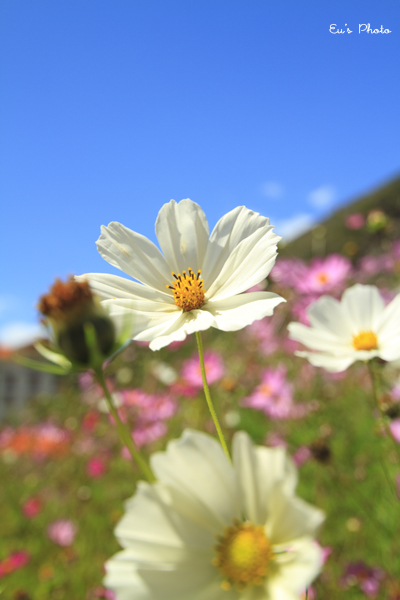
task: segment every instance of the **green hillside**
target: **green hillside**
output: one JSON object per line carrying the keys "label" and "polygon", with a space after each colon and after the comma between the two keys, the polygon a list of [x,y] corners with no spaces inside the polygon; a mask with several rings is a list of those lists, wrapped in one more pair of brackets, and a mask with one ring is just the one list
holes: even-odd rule
{"label": "green hillside", "polygon": [[[356,259],[368,253],[377,254],[387,249],[391,241],[395,239],[400,239],[400,177],[397,178],[365,195],[347,204],[335,212],[319,225],[286,245],[282,244],[279,249],[280,256],[296,256],[306,260],[316,255],[324,255],[336,252],[345,254],[351,258]],[[361,229],[357,230],[351,230],[345,226],[345,218],[354,213],[360,213],[366,217],[374,210],[382,211],[384,216],[381,222],[373,224],[374,219],[370,217],[371,222]],[[379,221],[379,214],[376,219]]]}

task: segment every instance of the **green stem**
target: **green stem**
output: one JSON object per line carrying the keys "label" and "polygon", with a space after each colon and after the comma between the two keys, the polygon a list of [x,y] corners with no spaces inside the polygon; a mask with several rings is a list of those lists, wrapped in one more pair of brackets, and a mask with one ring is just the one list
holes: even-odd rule
{"label": "green stem", "polygon": [[145,478],[151,483],[157,481],[150,467],[141,455],[138,449],[137,449],[130,433],[122,422],[116,409],[110,393],[107,387],[103,372],[100,368],[99,370],[95,370],[95,375],[98,382],[102,388],[110,411],[115,420],[119,437],[122,443],[126,446],[130,453],[134,462],[136,462]]}
{"label": "green stem", "polygon": [[202,340],[200,332],[196,332],[196,336],[198,348],[203,385],[206,401],[212,418],[217,431],[220,442],[223,449],[229,461],[231,460],[228,448],[216,413],[211,397],[207,381],[203,350]]}

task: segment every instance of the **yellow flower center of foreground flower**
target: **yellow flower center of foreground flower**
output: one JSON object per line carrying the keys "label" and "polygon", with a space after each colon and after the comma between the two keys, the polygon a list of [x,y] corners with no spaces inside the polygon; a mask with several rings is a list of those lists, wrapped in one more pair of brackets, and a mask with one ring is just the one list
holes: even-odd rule
{"label": "yellow flower center of foreground flower", "polygon": [[240,590],[249,585],[262,585],[270,564],[274,557],[271,544],[265,535],[263,526],[255,526],[249,523],[242,523],[236,522],[233,526],[227,528],[222,536],[218,538],[218,543],[215,548],[216,556],[213,560],[213,564],[220,570],[224,577],[221,587],[227,591],[233,584]]}
{"label": "yellow flower center of foreground flower", "polygon": [[196,277],[190,267],[188,270],[188,275],[185,270],[182,274],[171,272],[176,281],[172,285],[165,286],[173,291],[175,304],[185,312],[200,308],[204,303],[205,291],[203,287],[204,281],[200,278],[201,272],[199,269]]}
{"label": "yellow flower center of foreground flower", "polygon": [[376,335],[371,331],[364,331],[354,336],[352,341],[353,345],[356,350],[373,350],[378,348],[378,341]]}

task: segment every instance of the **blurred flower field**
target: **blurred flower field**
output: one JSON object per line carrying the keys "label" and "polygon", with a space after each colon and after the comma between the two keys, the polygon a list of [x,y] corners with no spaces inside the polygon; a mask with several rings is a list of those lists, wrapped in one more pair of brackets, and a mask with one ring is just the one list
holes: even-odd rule
{"label": "blurred flower field", "polygon": [[[345,290],[356,283],[377,285],[386,305],[400,292],[400,241],[390,240],[379,254],[363,256],[352,263],[348,257],[338,254],[315,258],[307,263],[298,258],[279,258],[268,280],[250,291],[269,290],[288,300],[276,308],[273,317],[267,317],[237,332],[222,332],[210,329],[203,333],[206,370],[211,392],[228,444],[236,430],[245,430],[258,445],[285,446],[299,469],[298,495],[327,513],[318,538],[325,562],[322,572],[307,592],[308,598],[376,598],[400,600],[400,361],[385,362],[378,358],[373,361],[381,376],[376,402],[367,364],[358,360],[345,371],[331,373],[294,354],[303,347],[288,336],[287,324],[294,321],[308,325],[308,308],[324,294],[340,299]],[[120,440],[100,388],[89,373],[63,378],[58,395],[34,399],[23,414],[14,415],[0,429],[1,516],[0,523],[0,600],[88,600],[114,597],[113,593],[102,586],[104,562],[120,549],[112,531],[123,513],[124,501],[133,495],[140,474]],[[132,342],[106,370],[107,383],[122,421],[129,426],[136,446],[148,454],[165,449],[167,440],[178,437],[185,427],[215,433],[205,402],[195,336],[190,336],[183,342],[175,342],[153,353],[146,342]],[[350,231],[368,227],[371,235],[380,235],[387,222],[378,212],[367,220],[359,213],[346,218],[346,227]]]}

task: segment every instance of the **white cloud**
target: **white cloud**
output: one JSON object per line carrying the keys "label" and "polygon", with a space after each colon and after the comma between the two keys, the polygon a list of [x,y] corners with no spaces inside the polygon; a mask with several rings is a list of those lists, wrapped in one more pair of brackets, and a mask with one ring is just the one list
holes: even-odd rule
{"label": "white cloud", "polygon": [[274,199],[278,198],[282,196],[284,192],[284,188],[279,182],[273,181],[267,181],[260,186],[261,192],[266,197]]}
{"label": "white cloud", "polygon": [[24,322],[11,322],[4,326],[0,331],[0,345],[4,346],[11,349],[16,349],[28,345],[42,337],[47,337],[45,327],[40,324],[35,324]]}
{"label": "white cloud", "polygon": [[312,191],[308,196],[308,204],[317,209],[322,209],[331,207],[336,196],[336,192],[335,188],[331,185],[324,185]]}
{"label": "white cloud", "polygon": [[272,221],[275,226],[275,232],[282,237],[283,242],[287,243],[295,239],[313,227],[315,223],[315,218],[310,213],[301,213],[287,219],[282,220]]}

